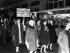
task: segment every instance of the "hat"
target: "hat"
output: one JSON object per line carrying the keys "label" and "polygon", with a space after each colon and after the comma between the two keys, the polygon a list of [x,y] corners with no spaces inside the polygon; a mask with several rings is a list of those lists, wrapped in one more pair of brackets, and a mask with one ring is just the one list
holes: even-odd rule
{"label": "hat", "polygon": [[35,21],[34,20],[30,20],[29,23],[29,25],[33,27],[35,23]]}

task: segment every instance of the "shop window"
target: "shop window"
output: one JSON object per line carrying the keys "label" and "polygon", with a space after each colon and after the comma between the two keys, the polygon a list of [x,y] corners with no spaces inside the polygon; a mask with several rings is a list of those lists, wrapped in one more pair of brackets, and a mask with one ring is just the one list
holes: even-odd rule
{"label": "shop window", "polygon": [[53,9],[53,3],[49,3],[49,9]]}
{"label": "shop window", "polygon": [[59,8],[63,8],[64,6],[64,5],[63,1],[59,1]]}
{"label": "shop window", "polygon": [[54,2],[54,8],[58,8],[58,2]]}
{"label": "shop window", "polygon": [[66,2],[65,0],[66,6],[70,6],[70,0],[66,0]]}
{"label": "shop window", "polygon": [[35,1],[31,3],[31,6],[35,6],[40,4],[40,1]]}

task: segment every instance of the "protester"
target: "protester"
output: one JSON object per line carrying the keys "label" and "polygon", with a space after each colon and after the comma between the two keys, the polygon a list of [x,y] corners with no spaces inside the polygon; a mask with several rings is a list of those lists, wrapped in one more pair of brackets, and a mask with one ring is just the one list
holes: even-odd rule
{"label": "protester", "polygon": [[10,34],[16,38],[14,38],[15,40],[14,39],[15,43],[14,41],[16,48],[16,53],[17,53],[21,52],[19,50],[19,45],[23,43],[24,44],[23,42],[25,42],[21,40],[24,38],[23,30],[23,26],[20,22],[20,19],[17,19],[15,24],[14,24],[12,28],[12,33]]}
{"label": "protester", "polygon": [[36,43],[37,41],[38,35],[37,34],[37,30],[34,28],[35,22],[34,20],[29,20],[27,27],[26,32],[25,40],[27,48],[29,51],[29,53],[31,53],[35,52],[36,53],[37,47]]}
{"label": "protester", "polygon": [[69,32],[70,27],[70,23],[68,23],[65,28],[66,29],[62,30],[63,31],[59,33],[57,43],[59,44],[58,53],[69,53],[69,41],[68,36],[70,35]]}
{"label": "protester", "polygon": [[50,45],[50,50],[53,51],[52,47],[54,43],[57,43],[57,38],[55,28],[55,24],[54,26],[53,20],[48,20],[48,24],[47,25],[49,29],[49,33]]}
{"label": "protester", "polygon": [[48,49],[49,39],[49,30],[47,26],[47,22],[45,21],[43,22],[41,22],[41,29],[39,33],[39,39],[42,46],[41,49],[40,53],[41,52],[42,53],[42,50],[44,46],[44,52],[46,53],[47,52],[46,49]]}

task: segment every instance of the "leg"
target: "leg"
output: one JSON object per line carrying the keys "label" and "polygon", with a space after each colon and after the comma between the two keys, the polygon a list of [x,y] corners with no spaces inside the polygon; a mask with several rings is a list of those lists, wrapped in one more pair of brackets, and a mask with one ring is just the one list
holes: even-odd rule
{"label": "leg", "polygon": [[15,46],[16,45],[15,40],[15,36],[13,34],[12,38],[12,42],[14,45]]}
{"label": "leg", "polygon": [[34,53],[37,53],[37,51],[34,51]]}
{"label": "leg", "polygon": [[44,52],[47,53],[46,50],[47,46],[46,45],[42,45],[40,52],[42,53],[42,49],[44,48]]}
{"label": "leg", "polygon": [[49,44],[45,47],[48,49],[49,48]]}
{"label": "leg", "polygon": [[46,49],[47,47],[48,46],[44,45],[44,52],[47,53]]}
{"label": "leg", "polygon": [[27,47],[28,50],[29,47],[29,45],[26,39],[25,43]]}
{"label": "leg", "polygon": [[42,44],[40,51],[42,53],[43,46]]}
{"label": "leg", "polygon": [[52,50],[52,42],[50,45],[50,50]]}
{"label": "leg", "polygon": [[19,53],[19,46],[16,46],[16,53]]}
{"label": "leg", "polygon": [[33,51],[29,51],[29,53],[33,53]]}

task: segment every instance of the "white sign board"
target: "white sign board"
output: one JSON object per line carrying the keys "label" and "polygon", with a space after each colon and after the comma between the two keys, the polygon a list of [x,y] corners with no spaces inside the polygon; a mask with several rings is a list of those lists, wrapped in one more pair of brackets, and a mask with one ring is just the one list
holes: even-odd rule
{"label": "white sign board", "polygon": [[21,8],[17,8],[17,17],[30,17],[30,9]]}

